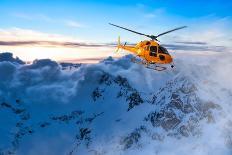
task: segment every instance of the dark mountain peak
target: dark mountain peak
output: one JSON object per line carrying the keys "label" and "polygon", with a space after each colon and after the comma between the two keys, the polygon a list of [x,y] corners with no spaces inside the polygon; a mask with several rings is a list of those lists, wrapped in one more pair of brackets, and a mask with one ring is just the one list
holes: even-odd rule
{"label": "dark mountain peak", "polygon": [[4,61],[8,61],[14,63],[21,64],[25,64],[25,62],[24,62],[20,59],[18,57],[14,58],[12,53],[8,52],[3,52],[5,53],[0,53],[0,62]]}
{"label": "dark mountain peak", "polygon": [[[92,97],[94,101],[97,101],[98,98],[104,98],[104,92],[109,91],[115,92],[110,89],[116,89],[117,91],[115,98],[124,97],[125,99],[128,103],[128,111],[135,107],[136,106],[141,104],[144,102],[139,92],[129,84],[127,78],[123,77],[120,75],[114,76],[108,73],[104,72],[103,71],[102,77],[101,75],[98,81],[99,85],[99,86],[94,89],[92,93]],[[113,88],[111,87],[113,84]],[[112,95],[113,97],[113,94]]]}

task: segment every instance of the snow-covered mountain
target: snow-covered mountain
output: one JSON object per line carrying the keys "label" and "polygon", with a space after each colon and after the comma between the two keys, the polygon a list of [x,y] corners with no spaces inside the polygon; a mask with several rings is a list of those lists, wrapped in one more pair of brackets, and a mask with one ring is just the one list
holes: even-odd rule
{"label": "snow-covered mountain", "polygon": [[149,155],[158,154],[162,155],[171,154],[216,154],[232,154],[232,101],[232,83],[231,78],[232,58],[230,53],[225,58],[223,53],[216,53],[201,55],[191,53],[187,54],[175,54],[176,60],[174,69],[169,68],[162,72],[154,71],[137,64],[132,63],[129,55],[116,60],[110,57],[96,64],[86,65],[79,65],[71,69],[66,66],[65,68],[56,62],[48,59],[35,61],[29,65],[13,63],[9,59],[0,63],[0,155],[16,154],[21,155],[46,155],[50,154],[59,155],[67,154],[80,155],[106,155],[131,154],[140,155],[145,154]]}

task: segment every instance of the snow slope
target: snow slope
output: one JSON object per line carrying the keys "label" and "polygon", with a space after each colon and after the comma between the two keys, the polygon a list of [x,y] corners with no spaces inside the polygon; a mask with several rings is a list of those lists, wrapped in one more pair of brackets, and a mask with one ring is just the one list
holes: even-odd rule
{"label": "snow slope", "polygon": [[116,60],[110,57],[97,64],[72,66],[70,70],[65,63],[65,68],[56,62],[48,59],[38,60],[29,65],[15,62],[14,58],[3,59],[0,64],[0,154],[5,155],[11,154],[24,155],[51,155],[75,154],[92,155],[144,154],[151,155],[155,154],[166,155],[186,154],[190,152],[197,155],[206,154],[232,154],[232,122],[231,118],[232,83],[231,78],[232,58],[230,53],[225,58],[223,53],[210,53],[202,55],[192,53],[182,54],[176,53],[175,69],[168,68],[165,72],[158,72],[130,62],[130,55],[121,58]]}

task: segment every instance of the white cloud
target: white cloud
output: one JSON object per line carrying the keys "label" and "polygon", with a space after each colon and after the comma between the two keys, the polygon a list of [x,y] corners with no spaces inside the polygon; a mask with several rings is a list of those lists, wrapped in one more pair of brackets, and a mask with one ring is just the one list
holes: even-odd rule
{"label": "white cloud", "polygon": [[66,25],[70,27],[77,28],[81,28],[85,26],[76,21],[68,20],[70,21],[66,21]]}
{"label": "white cloud", "polygon": [[[53,124],[47,128],[42,129],[38,127],[36,123],[40,121],[48,121],[48,116],[55,113],[56,115],[65,114],[71,110],[82,108],[90,113],[105,110],[104,115],[100,118],[90,127],[93,134],[92,142],[88,151],[84,146],[77,148],[75,153],[82,154],[81,150],[86,154],[90,154],[94,153],[94,149],[106,154],[134,154],[136,155],[149,154],[168,155],[187,154],[190,152],[194,155],[212,154],[217,155],[226,154],[231,154],[231,150],[226,147],[224,143],[224,136],[228,136],[224,131],[224,127],[226,121],[231,119],[231,96],[228,94],[232,91],[231,78],[231,54],[225,59],[220,59],[216,61],[218,57],[224,57],[223,53],[217,53],[205,55],[191,54],[176,54],[176,68],[161,72],[157,72],[147,69],[140,65],[131,63],[130,57],[126,57],[116,60],[109,59],[98,64],[83,66],[71,72],[61,70],[56,62],[49,60],[39,60],[30,65],[22,66],[15,65],[9,62],[0,62],[0,71],[6,74],[0,74],[0,101],[11,102],[18,98],[23,102],[30,111],[32,121],[29,121],[27,125],[31,123],[36,132],[21,139],[19,149],[21,154],[25,154],[29,151],[33,154],[43,153],[48,154],[52,152],[56,152],[56,154],[63,154],[72,148],[78,128],[75,121],[73,125],[66,123],[63,126],[62,123]],[[204,99],[213,100],[223,108],[222,114],[215,115],[215,123],[212,124],[202,121],[202,134],[198,136],[178,139],[172,138],[168,138],[161,141],[151,140],[151,137],[142,136],[142,141],[140,146],[126,151],[121,150],[120,139],[123,135],[134,130],[132,129],[131,122],[138,126],[139,118],[147,114],[146,111],[150,111],[155,106],[147,107],[144,105],[138,107],[126,113],[124,100],[119,100],[111,94],[121,90],[114,85],[109,87],[105,93],[109,95],[99,102],[93,102],[91,99],[91,92],[95,87],[99,86],[97,81],[105,72],[115,76],[120,75],[127,78],[132,87],[138,89],[141,94],[154,93],[168,81],[179,76],[189,76],[195,82],[199,90],[197,95]],[[9,132],[8,126],[4,125],[1,130],[0,135],[10,135],[4,139],[0,139],[1,144],[11,140],[13,131]],[[0,117],[0,121],[10,120],[9,113],[0,113],[6,116]],[[114,122],[117,117],[122,118],[122,122]],[[8,125],[13,122],[9,121]],[[32,145],[33,143],[33,147],[27,147]],[[229,91],[227,96],[226,91]]]}
{"label": "white cloud", "polygon": [[12,16],[26,20],[34,20],[38,21],[39,19],[39,21],[50,22],[55,22],[57,21],[48,16],[44,14],[38,13],[40,14],[32,14],[20,12],[16,12],[18,13],[13,13]]}
{"label": "white cloud", "polygon": [[58,18],[52,18],[47,15],[39,13],[37,14],[31,14],[19,12],[17,13],[13,13],[12,16],[26,20],[41,21],[51,23],[63,25],[70,27],[77,28],[82,28],[86,26],[76,21],[72,20],[65,20]]}
{"label": "white cloud", "polygon": [[50,33],[46,33],[30,29],[26,29],[14,27],[15,28],[1,29],[0,30],[0,40],[5,41],[23,41],[21,40],[28,41],[32,41],[32,40],[36,41],[40,40],[41,41],[80,41],[80,39],[75,38],[68,36],[57,34]]}
{"label": "white cloud", "polygon": [[152,18],[159,17],[157,18],[162,17],[165,13],[166,15],[166,10],[163,8],[159,8],[151,12],[145,14],[144,17],[147,18]]}
{"label": "white cloud", "polygon": [[[164,36],[160,37],[160,39],[162,43],[166,42],[166,43],[185,42],[203,42],[208,44],[208,46],[222,46],[228,48],[228,49],[232,49],[232,45],[230,39],[231,34],[232,36],[232,30],[231,32],[229,21],[232,19],[224,18],[220,18],[213,16],[208,16],[204,17],[195,19],[186,19],[185,23],[183,19],[180,23],[184,25],[189,26],[187,28],[168,34]],[[171,27],[166,29],[170,29],[174,26],[168,26]],[[183,26],[179,24],[178,24],[178,26]],[[231,52],[231,50],[227,51]],[[177,25],[176,22],[175,25]]]}
{"label": "white cloud", "polygon": [[[26,44],[22,46],[18,45],[13,46],[7,45],[2,45],[0,51],[8,51],[20,56],[23,60],[28,61],[32,61],[37,58],[52,58],[56,60],[67,60],[87,58],[94,58],[104,57],[111,56],[109,55],[117,56],[113,49],[108,47],[94,47],[96,46],[91,47],[91,45],[88,47],[79,47],[78,44],[83,44],[88,44],[88,41],[79,39],[79,38],[62,35],[58,34],[46,33],[29,29],[15,28],[11,28],[7,29],[0,29],[0,41],[4,41],[10,43],[16,41],[23,42],[32,41],[39,42],[35,44]],[[54,42],[60,43],[60,47],[54,44],[50,44],[49,41]],[[77,44],[76,46],[71,46],[61,45],[67,43],[71,45]],[[48,42],[48,44],[39,44],[40,41]],[[95,51],[98,49],[98,52]]]}
{"label": "white cloud", "polygon": [[38,19],[43,20],[41,21],[51,22],[55,22],[55,20],[48,16],[43,14],[37,14],[35,18]]}
{"label": "white cloud", "polygon": [[153,13],[147,13],[149,14],[145,14],[144,17],[147,18],[153,18],[157,16]]}
{"label": "white cloud", "polygon": [[29,15],[24,13],[18,13],[20,12],[12,14],[14,16],[18,18],[24,19],[27,20],[33,20],[32,16]]}

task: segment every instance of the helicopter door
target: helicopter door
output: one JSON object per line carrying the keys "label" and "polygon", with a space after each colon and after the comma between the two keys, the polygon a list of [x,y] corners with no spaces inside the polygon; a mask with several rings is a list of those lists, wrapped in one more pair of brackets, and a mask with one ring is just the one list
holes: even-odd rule
{"label": "helicopter door", "polygon": [[152,56],[156,57],[157,55],[157,46],[150,46],[150,50],[149,55]]}

